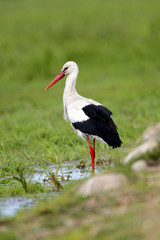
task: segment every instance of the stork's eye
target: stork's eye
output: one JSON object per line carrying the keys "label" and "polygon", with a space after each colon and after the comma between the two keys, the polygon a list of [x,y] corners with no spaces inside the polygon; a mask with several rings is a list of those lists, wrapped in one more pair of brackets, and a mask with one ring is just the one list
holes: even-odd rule
{"label": "stork's eye", "polygon": [[64,70],[65,71],[69,68],[67,67],[65,67]]}

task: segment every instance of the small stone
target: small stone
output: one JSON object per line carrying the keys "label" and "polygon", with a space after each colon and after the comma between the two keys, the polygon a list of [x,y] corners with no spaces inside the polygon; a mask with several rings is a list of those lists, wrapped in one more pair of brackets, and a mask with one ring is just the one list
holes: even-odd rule
{"label": "small stone", "polygon": [[139,160],[133,163],[131,169],[132,167],[132,170],[137,172],[140,171],[145,170],[147,168],[147,164],[145,160]]}
{"label": "small stone", "polygon": [[87,181],[83,183],[81,187],[79,188],[78,193],[82,195],[94,195],[99,194],[103,192],[106,192],[110,190],[115,189],[127,183],[127,179],[125,175],[124,174],[114,173],[110,173],[108,174],[103,174],[97,175],[87,180]]}

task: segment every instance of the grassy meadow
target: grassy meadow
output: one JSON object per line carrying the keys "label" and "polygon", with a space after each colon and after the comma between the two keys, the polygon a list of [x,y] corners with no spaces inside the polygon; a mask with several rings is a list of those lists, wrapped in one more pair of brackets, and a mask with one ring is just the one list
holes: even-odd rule
{"label": "grassy meadow", "polygon": [[[69,1],[61,0],[31,0],[24,0],[4,1],[0,0],[0,138],[0,196],[14,196],[48,192],[49,188],[30,182],[26,184],[25,175],[32,173],[37,165],[45,170],[48,165],[55,163],[59,166],[64,161],[84,160],[90,166],[90,156],[87,143],[75,135],[69,123],[65,122],[63,118],[63,109],[62,96],[65,83],[64,79],[44,93],[44,89],[59,72],[66,61],[73,60],[78,64],[80,72],[77,82],[77,91],[82,95],[100,102],[113,112],[113,118],[118,128],[123,144],[121,148],[114,150],[100,143],[96,142],[96,153],[97,159],[110,159],[114,162],[115,168],[130,174],[129,170],[123,167],[120,163],[129,150],[135,145],[143,131],[149,126],[153,125],[160,120],[160,16],[159,12],[160,6],[160,1],[140,0],[131,1],[125,0],[107,0],[91,1],[85,0]],[[120,224],[119,216],[111,217],[110,230],[103,230],[95,238],[89,235],[89,239],[105,239],[106,233],[111,239],[154,239],[152,238],[144,238],[139,231],[135,238],[132,231],[122,238],[121,228],[131,224],[131,219],[128,223],[127,219],[135,218],[135,209],[130,209],[130,211]],[[56,239],[84,239],[89,228],[82,226],[80,230],[58,238],[58,230]],[[56,213],[55,208],[52,213],[61,214],[66,205],[68,209],[77,203],[76,197],[69,203],[65,194],[66,201],[57,200],[61,202]],[[3,235],[4,239],[16,239],[10,232]],[[119,235],[113,232],[114,219]],[[139,197],[141,189],[140,185],[137,191]],[[55,226],[46,225],[48,228],[57,226],[61,221]],[[45,208],[40,212],[45,214]],[[80,211],[84,211],[83,205]]]}
{"label": "grassy meadow", "polygon": [[[111,158],[114,162],[121,161],[123,157],[129,150],[146,127],[155,123],[160,119],[159,107],[160,65],[159,61],[160,43],[160,36],[159,29],[160,25],[159,6],[159,1],[154,1],[154,4],[149,1],[137,1],[131,2],[123,0],[118,5],[116,0],[110,1],[91,1],[53,1],[15,1],[0,1],[0,80],[1,84],[0,93],[0,148],[1,152],[0,161],[0,177],[18,175],[17,167],[23,174],[31,172],[33,166],[38,165],[44,166],[53,162],[59,164],[63,161],[74,160],[86,160],[90,165],[90,157],[87,143],[75,135],[69,124],[65,123],[63,116],[62,94],[65,83],[64,79],[44,94],[44,89],[61,69],[62,65],[69,60],[73,60],[78,63],[80,72],[77,84],[77,90],[82,95],[99,101],[113,112],[113,118],[118,126],[123,143],[121,148],[113,151],[105,145],[97,143],[97,157]],[[15,190],[12,185],[12,178],[1,182],[0,195],[13,195],[22,194],[21,187]],[[12,187],[10,190],[10,182]]]}

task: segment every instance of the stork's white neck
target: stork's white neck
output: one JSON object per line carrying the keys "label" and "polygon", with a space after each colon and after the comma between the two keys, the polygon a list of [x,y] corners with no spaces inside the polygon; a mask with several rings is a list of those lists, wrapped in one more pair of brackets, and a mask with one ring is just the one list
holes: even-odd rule
{"label": "stork's white neck", "polygon": [[63,95],[63,101],[65,105],[66,103],[66,102],[71,100],[71,98],[77,94],[78,94],[75,88],[77,76],[78,76],[78,71],[76,71],[72,73],[67,76],[66,81],[66,82]]}

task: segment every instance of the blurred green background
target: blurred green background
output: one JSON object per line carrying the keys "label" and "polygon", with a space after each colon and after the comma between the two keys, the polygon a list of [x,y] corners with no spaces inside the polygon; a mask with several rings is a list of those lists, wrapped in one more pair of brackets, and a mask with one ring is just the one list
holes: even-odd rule
{"label": "blurred green background", "polygon": [[129,150],[146,127],[155,123],[160,119],[159,107],[160,67],[160,0],[138,0],[133,1],[123,0],[101,0],[97,1],[79,0],[53,0],[13,0],[1,1],[0,1],[0,107],[0,147],[1,151],[0,160],[1,168],[0,172],[1,176],[10,174],[7,166],[16,166],[19,162],[33,164],[43,162],[60,162],[64,160],[86,159],[90,164],[90,158],[87,143],[76,136],[69,125],[63,121],[63,112],[62,97],[65,81],[61,81],[44,94],[44,89],[61,69],[64,63],[69,60],[77,62],[80,72],[77,83],[77,89],[80,94],[100,102],[107,107],[114,113],[113,118],[118,126],[123,143],[122,148],[113,151],[105,145],[97,143],[97,157],[111,158],[115,161],[120,161]]}

